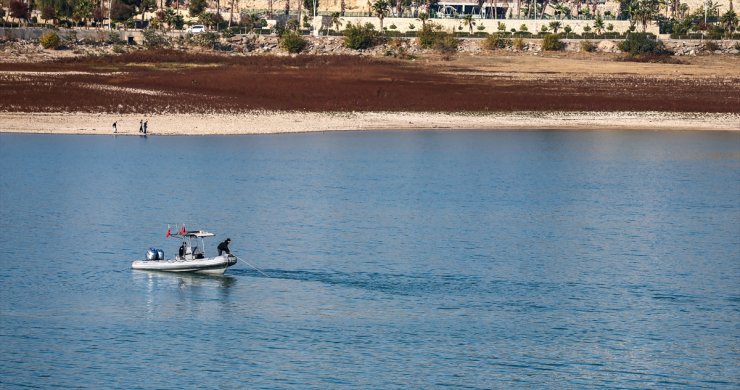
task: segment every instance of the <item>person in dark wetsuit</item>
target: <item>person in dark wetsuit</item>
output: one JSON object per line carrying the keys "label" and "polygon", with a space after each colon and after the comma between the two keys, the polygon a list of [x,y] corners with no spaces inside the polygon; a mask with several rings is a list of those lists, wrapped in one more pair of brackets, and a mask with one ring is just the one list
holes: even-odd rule
{"label": "person in dark wetsuit", "polygon": [[183,259],[186,251],[186,244],[187,243],[183,242],[179,249],[179,257]]}
{"label": "person in dark wetsuit", "polygon": [[230,238],[227,238],[227,239],[220,243],[217,248],[218,250],[218,254],[220,257],[223,253],[227,253],[225,254],[230,255],[230,251],[228,247],[229,243],[231,242]]}

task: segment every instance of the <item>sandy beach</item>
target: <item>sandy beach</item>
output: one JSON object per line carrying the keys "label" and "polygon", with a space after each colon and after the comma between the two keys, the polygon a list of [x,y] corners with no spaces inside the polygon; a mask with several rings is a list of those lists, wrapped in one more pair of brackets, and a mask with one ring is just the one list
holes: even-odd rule
{"label": "sandy beach", "polygon": [[217,135],[289,133],[320,131],[457,129],[502,130],[551,129],[588,130],[672,130],[676,131],[697,130],[740,131],[740,115],[724,113],[611,112],[605,113],[581,112],[549,112],[479,113],[370,112],[314,113],[294,112],[263,111],[238,114],[158,114],[145,116],[133,114],[126,115],[81,113],[0,113],[0,132],[113,135],[112,123],[117,121],[118,135],[139,135],[139,121],[147,119],[149,135]]}

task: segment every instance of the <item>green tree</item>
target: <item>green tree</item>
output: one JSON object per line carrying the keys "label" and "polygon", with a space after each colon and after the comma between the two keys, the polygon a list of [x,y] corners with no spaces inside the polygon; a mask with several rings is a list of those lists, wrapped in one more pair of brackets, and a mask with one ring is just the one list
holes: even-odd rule
{"label": "green tree", "polygon": [[630,15],[630,19],[635,23],[639,22],[643,28],[643,32],[645,32],[648,24],[658,14],[661,0],[632,0],[628,7],[628,11]]}
{"label": "green tree", "polygon": [[190,3],[189,8],[189,12],[192,17],[196,17],[202,14],[205,10],[207,6],[207,1],[205,0],[191,0]]}
{"label": "green tree", "polygon": [[113,1],[110,13],[113,20],[119,22],[123,22],[130,19],[134,14],[134,7],[125,3],[122,1]]}
{"label": "green tree", "polygon": [[141,16],[141,20],[143,21],[145,17],[145,13],[154,11],[157,9],[156,0],[141,0],[140,5]]}
{"label": "green tree", "polygon": [[198,18],[198,22],[202,24],[211,28],[218,25],[220,23],[224,21],[220,14],[217,14],[206,12],[200,14]]}
{"label": "green tree", "polygon": [[389,3],[385,0],[376,0],[372,5],[372,10],[374,15],[378,17],[380,22],[380,31],[383,31],[383,22],[384,18],[388,15],[389,11]]}
{"label": "green tree", "polygon": [[566,25],[563,29],[566,35],[566,40],[568,37],[570,32],[572,32],[572,28],[568,25]]}
{"label": "green tree", "polygon": [[738,23],[738,19],[737,15],[734,10],[729,10],[724,14],[720,17],[720,23],[725,27],[726,33],[730,35],[736,30]]}
{"label": "green tree", "polygon": [[571,14],[571,9],[564,3],[559,3],[556,8],[555,13],[558,17],[559,19],[563,19],[569,17]]}
{"label": "green tree", "polygon": [[90,0],[77,0],[74,8],[73,17],[74,21],[83,21],[87,28],[87,20],[92,17],[93,5]]}

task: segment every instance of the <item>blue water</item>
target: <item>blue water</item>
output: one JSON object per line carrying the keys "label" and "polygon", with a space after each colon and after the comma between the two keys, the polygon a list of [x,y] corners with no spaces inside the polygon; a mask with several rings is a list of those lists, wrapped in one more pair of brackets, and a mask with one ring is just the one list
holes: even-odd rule
{"label": "blue water", "polygon": [[[462,132],[329,133],[228,137],[149,137],[0,135],[0,228],[3,232],[0,277],[0,387],[171,388],[491,388],[676,387],[739,388],[740,377],[740,134],[716,132]],[[164,237],[168,222],[217,232],[209,250],[228,235],[234,253],[266,273],[268,278],[241,261],[222,278],[132,271],[129,263],[154,245],[173,255],[179,242]]]}

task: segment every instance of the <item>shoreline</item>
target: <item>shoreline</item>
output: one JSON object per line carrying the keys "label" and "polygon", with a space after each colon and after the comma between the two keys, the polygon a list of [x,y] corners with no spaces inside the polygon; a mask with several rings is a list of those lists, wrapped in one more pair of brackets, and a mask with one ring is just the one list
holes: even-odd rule
{"label": "shoreline", "polygon": [[730,113],[636,112],[515,112],[473,113],[454,112],[448,113],[410,112],[306,112],[284,111],[252,111],[241,113],[187,114],[119,114],[107,113],[95,114],[87,112],[71,113],[46,113],[0,112],[0,133],[103,135],[113,135],[112,122],[118,121],[118,135],[138,136],[139,120],[148,119],[149,135],[235,135],[296,133],[336,131],[429,130],[609,130],[666,131],[740,131],[740,114]]}

